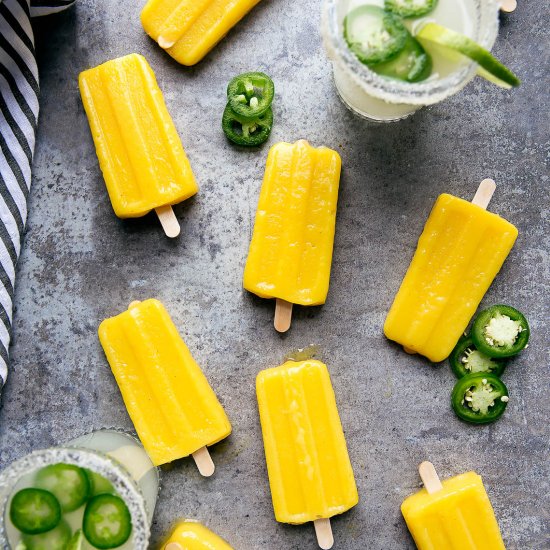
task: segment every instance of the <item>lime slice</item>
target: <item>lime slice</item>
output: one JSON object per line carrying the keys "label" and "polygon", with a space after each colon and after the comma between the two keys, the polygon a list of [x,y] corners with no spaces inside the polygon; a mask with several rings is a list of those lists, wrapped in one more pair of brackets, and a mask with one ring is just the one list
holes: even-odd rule
{"label": "lime slice", "polygon": [[479,66],[476,74],[481,77],[489,81],[502,88],[506,89],[510,89],[514,86],[500,79],[481,67]]}
{"label": "lime slice", "polygon": [[79,530],[75,532],[68,544],[66,548],[66,550],[81,550],[84,538],[83,533],[81,529],[79,529]]}
{"label": "lime slice", "polygon": [[432,42],[458,52],[479,64],[481,71],[477,71],[479,75],[503,87],[507,86],[511,87],[520,85],[520,81],[518,77],[498,60],[487,50],[471,39],[463,35],[445,27],[434,23],[428,23],[420,29],[416,36],[418,39]]}

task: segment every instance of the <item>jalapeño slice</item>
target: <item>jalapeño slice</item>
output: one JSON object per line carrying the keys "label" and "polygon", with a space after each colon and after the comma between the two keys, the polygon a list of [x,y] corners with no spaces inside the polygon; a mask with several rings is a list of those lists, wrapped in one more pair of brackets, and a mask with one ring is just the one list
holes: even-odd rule
{"label": "jalape\u00f1o slice", "polygon": [[124,501],[118,496],[107,494],[103,494],[91,498],[86,507],[83,520],[83,533],[88,542],[93,546],[99,549],[108,549],[115,548],[125,543],[130,536],[132,530],[131,515]]}
{"label": "jalape\u00f1o slice", "polygon": [[465,421],[477,424],[489,423],[495,421],[503,415],[508,403],[508,391],[504,383],[496,376],[492,374],[482,373],[484,374],[469,374],[461,378],[456,384],[452,392],[451,399],[452,408],[458,417]]}
{"label": "jalape\u00f1o slice", "polygon": [[405,46],[409,33],[400,20],[391,13],[385,11],[379,7],[371,5],[363,5],[351,11],[344,20],[344,37],[350,49],[362,63],[369,65],[385,62],[395,57]]}
{"label": "jalape\u00f1o slice", "polygon": [[410,18],[419,17],[428,14],[437,6],[438,0],[385,0],[384,6],[386,10],[405,18]]}
{"label": "jalape\u00f1o slice", "polygon": [[479,351],[474,343],[472,338],[470,336],[461,338],[451,353],[449,359],[452,370],[458,379],[469,374],[484,373],[493,374],[500,377],[505,369],[505,362],[496,358],[492,358]]}
{"label": "jalape\u00f1o slice", "polygon": [[431,57],[417,40],[409,34],[404,47],[397,55],[397,56],[386,62],[369,65],[372,70],[378,74],[412,83],[424,80],[431,75],[433,63]]}
{"label": "jalape\u00f1o slice", "polygon": [[523,314],[513,307],[505,305],[495,305],[481,312],[477,317],[472,325],[471,334],[474,343],[479,350],[490,357],[497,358],[504,358],[516,355],[526,347],[530,334],[529,324]]}
{"label": "jalape\u00f1o slice", "polygon": [[35,483],[37,487],[49,491],[55,495],[61,506],[62,512],[70,512],[75,510],[84,504],[90,496],[90,486],[88,478],[84,470],[74,465],[60,463],[47,466],[39,471],[37,474]]}
{"label": "jalape\u00f1o slice", "polygon": [[90,497],[100,494],[110,493],[111,494],[115,493],[115,489],[109,480],[93,471],[85,468],[85,472],[88,478],[90,486]]}
{"label": "jalape\u00f1o slice", "polygon": [[265,114],[270,108],[274,98],[275,88],[272,79],[267,75],[260,72],[252,72],[239,75],[231,80],[228,86],[227,93],[229,103],[234,112],[242,118],[248,120],[253,120]]}
{"label": "jalape\u00f1o slice", "polygon": [[31,488],[26,488],[17,492],[12,499],[10,506],[10,518],[14,526],[22,532],[28,534],[39,534],[51,530],[59,524],[61,517],[61,510],[59,502],[52,493],[41,489]]}
{"label": "jalape\u00f1o slice", "polygon": [[238,145],[250,147],[258,146],[264,143],[269,137],[273,123],[273,113],[271,107],[262,115],[252,120],[248,120],[235,113],[229,103],[224,112],[222,120],[222,129],[229,140]]}
{"label": "jalape\u00f1o slice", "polygon": [[71,538],[71,529],[67,523],[63,519],[56,527],[44,533],[34,535],[26,534],[22,536],[22,541],[26,550],[66,550]]}

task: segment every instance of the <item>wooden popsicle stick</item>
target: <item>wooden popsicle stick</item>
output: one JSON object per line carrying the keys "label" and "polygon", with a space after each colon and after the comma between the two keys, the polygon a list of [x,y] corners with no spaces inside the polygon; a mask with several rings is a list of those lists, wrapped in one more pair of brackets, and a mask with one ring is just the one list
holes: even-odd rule
{"label": "wooden popsicle stick", "polygon": [[506,13],[512,13],[517,7],[517,0],[501,0],[501,11],[505,12]]}
{"label": "wooden popsicle stick", "polygon": [[281,333],[285,333],[289,330],[291,325],[292,317],[293,304],[284,300],[277,298],[276,301],[275,313],[274,322],[274,326],[277,331]]}
{"label": "wooden popsicle stick", "polygon": [[472,203],[486,210],[496,189],[496,184],[494,180],[490,179],[484,179],[480,184],[476,193],[472,201]]}
{"label": "wooden popsicle stick", "polygon": [[166,235],[171,238],[177,237],[180,233],[180,226],[178,221],[174,213],[171,205],[165,205],[155,209],[157,215],[164,230]]}
{"label": "wooden popsicle stick", "polygon": [[176,42],[165,38],[163,36],[159,36],[157,42],[162,49],[168,49],[174,46]]}
{"label": "wooden popsicle stick", "polygon": [[417,352],[409,348],[405,347],[403,347],[403,350],[408,354],[413,355],[417,354]]}
{"label": "wooden popsicle stick", "polygon": [[419,473],[424,485],[424,486],[429,494],[433,494],[443,489],[441,482],[433,464],[429,461],[425,461],[420,464],[419,469]]}
{"label": "wooden popsicle stick", "polygon": [[175,542],[170,542],[172,543],[168,543],[164,548],[164,550],[184,550],[184,549],[179,543]]}
{"label": "wooden popsicle stick", "polygon": [[213,461],[208,450],[207,446],[205,446],[192,453],[192,456],[201,475],[205,477],[209,477],[213,475],[215,470],[215,466]]}
{"label": "wooden popsicle stick", "polygon": [[328,550],[332,548],[334,543],[334,539],[329,518],[322,518],[314,521],[314,525],[318,544],[320,548],[324,550]]}

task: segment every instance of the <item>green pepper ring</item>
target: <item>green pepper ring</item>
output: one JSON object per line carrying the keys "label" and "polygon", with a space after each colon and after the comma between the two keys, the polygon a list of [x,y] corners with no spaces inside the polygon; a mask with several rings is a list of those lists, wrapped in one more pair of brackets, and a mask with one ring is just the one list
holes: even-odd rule
{"label": "green pepper ring", "polygon": [[[527,321],[523,314],[513,307],[505,305],[495,305],[478,314],[472,326],[471,332],[471,336],[475,345],[479,351],[492,358],[506,358],[516,355],[525,348],[529,340],[530,332],[529,326]],[[486,340],[484,330],[490,321],[495,316],[495,312],[507,316],[511,319],[520,323],[522,330],[518,335],[512,346],[502,346],[496,347],[489,344]]]}
{"label": "green pepper ring", "polygon": [[[385,62],[395,58],[404,49],[409,33],[399,17],[377,6],[371,5],[361,5],[350,12],[344,19],[344,38],[351,52],[354,53],[361,63],[368,65],[373,65]],[[359,17],[365,12],[375,14],[382,19],[384,29],[390,38],[384,46],[374,47],[357,40],[352,30],[354,20]]]}
{"label": "green pepper ring", "polygon": [[[59,463],[46,466],[37,472],[35,485],[40,488],[50,492],[58,499],[62,512],[71,512],[77,509],[87,501],[90,495],[90,483],[85,471],[80,467],[70,464]],[[67,475],[76,479],[67,479]]]}
{"label": "green pepper ring", "polygon": [[[468,422],[476,424],[483,424],[493,422],[500,418],[506,409],[508,402],[508,391],[506,385],[495,375],[484,373],[476,373],[467,375],[458,380],[452,391],[451,398],[451,405],[456,415],[461,419]],[[473,387],[477,389],[482,386],[484,380],[493,387],[493,390],[497,392],[494,404],[486,414],[481,413],[470,408],[465,402],[466,392]]]}
{"label": "green pepper ring", "polygon": [[61,507],[56,497],[50,492],[42,489],[34,488],[26,488],[17,492],[12,499],[10,506],[10,519],[14,526],[20,531],[26,534],[33,535],[41,534],[54,528],[61,522]]}
{"label": "green pepper ring", "polygon": [[[393,58],[385,62],[368,65],[372,71],[384,76],[412,83],[418,82],[426,79],[431,75],[433,67],[433,62],[431,57],[420,43],[413,36],[409,34],[402,50]],[[404,64],[408,72],[404,74],[403,69]]]}
{"label": "green pepper ring", "polygon": [[[470,335],[460,339],[451,353],[449,360],[452,371],[458,379],[473,373],[464,367],[464,363],[461,361],[467,349],[471,349],[479,351],[473,341]],[[497,367],[489,371],[484,371],[488,374],[491,374],[500,377],[505,369],[506,363],[501,360],[489,358],[494,361]]]}
{"label": "green pepper ring", "polygon": [[[86,540],[94,547],[100,549],[109,549],[118,547],[125,543],[130,537],[132,530],[132,522],[131,515],[125,503],[119,496],[108,494],[102,494],[92,497],[88,502],[84,512],[82,528]],[[106,529],[100,528],[104,513],[109,513],[110,521],[118,530],[114,532],[110,532]],[[114,519],[110,519],[113,515]]]}
{"label": "green pepper ring", "polygon": [[[261,145],[268,139],[272,129],[273,121],[273,112],[271,108],[261,116],[253,120],[246,120],[234,112],[229,102],[225,109],[222,120],[222,128],[227,138],[234,143],[241,146],[254,147]],[[260,128],[260,132],[250,134],[247,128],[255,125]],[[243,130],[241,134],[235,131],[234,124],[240,124]]]}
{"label": "green pepper ring", "polygon": [[385,0],[384,5],[384,9],[404,18],[413,18],[420,17],[429,13],[434,10],[439,0],[426,0],[424,7],[407,7],[395,0]]}
{"label": "green pepper ring", "polygon": [[[272,79],[264,73],[258,72],[252,72],[248,73],[244,73],[233,78],[228,85],[227,91],[228,101],[234,113],[247,120],[252,120],[260,117],[268,111],[274,99],[275,89]],[[257,100],[257,106],[251,106],[249,102],[255,96]],[[261,94],[259,98],[255,92],[255,88],[261,88]]]}

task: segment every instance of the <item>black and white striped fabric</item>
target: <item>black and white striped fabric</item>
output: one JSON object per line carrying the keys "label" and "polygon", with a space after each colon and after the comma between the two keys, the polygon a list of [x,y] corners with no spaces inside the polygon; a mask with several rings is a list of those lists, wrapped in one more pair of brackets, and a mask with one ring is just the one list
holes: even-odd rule
{"label": "black and white striped fabric", "polygon": [[28,0],[0,0],[0,393],[7,376],[8,354],[11,333],[16,264],[19,256],[27,214],[27,201],[31,180],[31,170],[39,108],[38,100],[39,92],[38,72],[35,56],[34,40],[30,17],[37,15],[46,15],[60,11],[72,5],[75,0],[32,0],[30,4]]}

